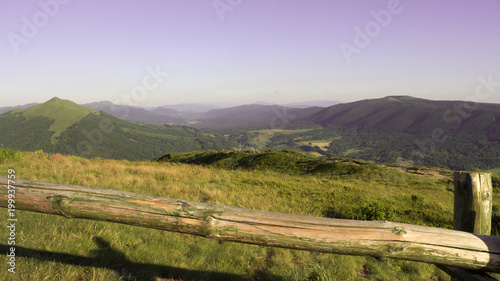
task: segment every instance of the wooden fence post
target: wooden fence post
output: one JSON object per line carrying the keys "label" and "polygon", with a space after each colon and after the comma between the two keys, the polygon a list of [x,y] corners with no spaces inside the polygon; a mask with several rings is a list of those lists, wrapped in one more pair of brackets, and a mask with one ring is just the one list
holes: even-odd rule
{"label": "wooden fence post", "polygon": [[[492,205],[492,190],[491,173],[479,172],[454,172],[454,230],[460,230],[476,234],[487,235],[491,235]],[[486,273],[482,272],[469,271],[457,268],[445,266],[440,266],[440,268],[452,276],[452,281],[473,280],[497,280]]]}
{"label": "wooden fence post", "polygon": [[465,231],[476,234],[491,235],[492,205],[492,185],[490,173],[470,172],[454,172],[454,229]]}

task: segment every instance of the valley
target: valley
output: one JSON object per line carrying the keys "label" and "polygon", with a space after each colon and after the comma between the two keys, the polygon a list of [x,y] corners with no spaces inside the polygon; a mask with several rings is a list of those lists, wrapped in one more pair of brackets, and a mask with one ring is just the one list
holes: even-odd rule
{"label": "valley", "polygon": [[[392,97],[326,107],[296,108],[268,105],[251,105],[189,113],[167,110],[132,108],[100,102],[87,107],[57,97],[44,103],[11,110],[0,115],[0,170],[15,170],[19,179],[106,188],[215,204],[317,217],[363,220],[385,220],[451,229],[453,222],[453,169],[491,170],[493,189],[493,235],[499,235],[500,209],[500,185],[499,110],[495,104],[480,105],[459,123],[446,121],[442,115],[455,103],[420,100],[407,97]],[[105,222],[77,220],[19,211],[20,254],[18,258],[19,275],[21,279],[57,276],[62,280],[88,279],[95,280],[255,280],[446,280],[446,274],[433,265],[395,260],[380,261],[374,258],[335,255],[232,243],[221,243],[197,237]],[[6,279],[6,264],[2,264],[0,279]]]}
{"label": "valley", "polygon": [[[23,150],[39,150],[91,157],[137,160],[144,160],[158,157],[167,152],[186,152],[196,150],[220,149],[245,150],[251,149],[266,150],[294,150],[321,157],[346,157],[384,164],[415,165],[433,166],[458,170],[477,169],[494,169],[500,166],[500,104],[479,104],[465,110],[465,103],[457,101],[433,101],[404,96],[393,96],[350,103],[340,103],[327,107],[303,107],[292,108],[279,105],[255,104],[224,108],[205,105],[196,105],[152,108],[146,109],[103,102],[81,105],[55,98],[43,104],[29,106],[25,109],[18,108],[0,115],[0,129],[5,132],[0,138],[0,144],[7,148]],[[118,130],[103,134],[100,125],[102,121]]]}

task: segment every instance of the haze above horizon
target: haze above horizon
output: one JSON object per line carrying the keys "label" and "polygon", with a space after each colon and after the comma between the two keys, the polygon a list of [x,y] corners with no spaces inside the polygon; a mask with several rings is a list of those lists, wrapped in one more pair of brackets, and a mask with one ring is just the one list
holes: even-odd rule
{"label": "haze above horizon", "polygon": [[433,100],[475,100],[488,103],[500,103],[500,22],[500,1],[490,0],[478,2],[445,0],[441,1],[380,0],[334,1],[321,0],[310,2],[294,0],[260,1],[230,0],[200,1],[147,0],[142,2],[45,0],[38,2],[21,2],[10,0],[0,0],[0,33],[5,37],[0,43],[0,62],[4,67],[0,69],[2,99],[0,107],[47,101],[55,96],[82,104],[107,100],[117,104],[131,103],[141,107],[186,103],[216,103],[247,104],[259,101],[280,104],[317,100],[351,101],[395,95],[404,95]]}

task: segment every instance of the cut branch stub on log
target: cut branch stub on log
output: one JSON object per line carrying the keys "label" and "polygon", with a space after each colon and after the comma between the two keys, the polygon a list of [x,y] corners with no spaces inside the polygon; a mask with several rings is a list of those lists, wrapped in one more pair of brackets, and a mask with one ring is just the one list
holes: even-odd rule
{"label": "cut branch stub on log", "polygon": [[[222,206],[140,194],[104,189],[16,180],[16,209],[59,215],[71,218],[80,218],[113,222],[196,235],[219,240],[304,250],[342,254],[392,258],[452,266],[500,273],[500,237],[484,236],[458,231],[398,223],[348,220],[310,217]],[[7,207],[7,178],[0,178],[0,207]]]}

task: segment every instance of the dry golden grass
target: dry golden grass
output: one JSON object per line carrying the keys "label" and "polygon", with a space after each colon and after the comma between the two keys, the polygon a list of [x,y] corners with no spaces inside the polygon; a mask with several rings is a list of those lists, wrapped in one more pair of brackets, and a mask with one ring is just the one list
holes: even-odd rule
{"label": "dry golden grass", "polygon": [[[321,276],[320,280],[365,280],[366,275],[375,280],[419,280],[427,278],[442,278],[446,276],[433,266],[399,261],[381,263],[371,258],[330,255],[233,243],[221,243],[196,237],[131,226],[86,220],[69,220],[58,216],[20,212],[19,247],[24,247],[29,256],[19,258],[17,280],[315,280],[316,276]],[[138,162],[84,158],[51,154],[25,152],[18,158],[0,164],[0,172],[15,168],[17,178],[47,182],[106,188],[239,207],[322,217],[328,211],[339,216],[354,217],[365,203],[378,202],[394,207],[399,213],[394,220],[432,225],[434,220],[438,225],[451,222],[452,194],[448,191],[449,183],[424,176],[414,175],[388,168],[371,174],[341,177],[315,176],[301,176],[269,171],[239,171],[172,163]],[[6,274],[6,263],[0,265],[0,280],[7,280],[13,276]],[[412,205],[411,194],[420,194],[424,199],[421,205]],[[414,218],[404,213],[408,210],[418,210]],[[1,228],[0,237],[5,242],[6,229]],[[96,238],[109,244],[105,246],[96,242]],[[63,254],[73,256],[69,260]]]}

